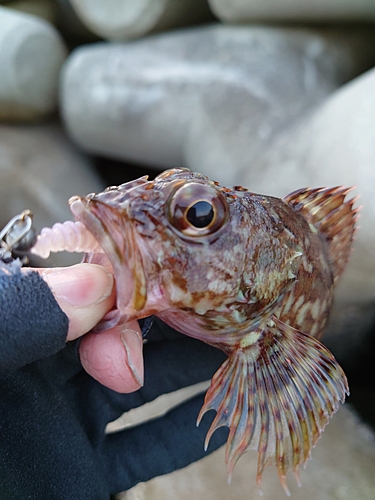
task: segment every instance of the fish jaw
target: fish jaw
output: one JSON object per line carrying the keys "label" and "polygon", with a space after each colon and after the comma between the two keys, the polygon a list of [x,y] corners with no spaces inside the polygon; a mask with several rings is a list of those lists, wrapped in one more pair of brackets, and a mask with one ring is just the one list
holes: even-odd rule
{"label": "fish jaw", "polygon": [[[124,321],[129,321],[136,318],[144,309],[147,299],[146,279],[141,258],[135,244],[135,237],[130,224],[126,224],[126,213],[124,209],[120,212],[106,204],[89,198],[74,197],[70,201],[70,208],[75,218],[83,223],[99,242],[107,257],[109,262],[104,262],[101,257],[99,263],[111,269],[116,279],[117,307]],[[95,263],[95,255],[89,261]]]}

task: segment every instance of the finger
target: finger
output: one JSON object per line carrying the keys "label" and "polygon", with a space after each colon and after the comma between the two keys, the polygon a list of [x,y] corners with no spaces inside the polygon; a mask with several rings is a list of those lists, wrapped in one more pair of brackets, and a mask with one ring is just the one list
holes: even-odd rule
{"label": "finger", "polygon": [[[200,427],[196,427],[196,419],[203,402],[203,395],[199,395],[175,408],[162,417],[147,422],[133,428],[107,435],[103,447],[104,462],[108,467],[108,480],[112,491],[122,491],[130,489],[139,482],[147,481],[157,476],[166,474],[184,467],[196,461],[217,449],[225,443],[228,433],[228,429],[220,427],[213,435],[207,452],[204,451],[204,440],[215,413],[211,412],[203,418]],[[131,464],[128,460],[131,456]]]}
{"label": "finger", "polygon": [[69,318],[69,327],[67,340],[73,340],[83,335],[92,329],[112,307],[115,301],[114,280],[113,276],[104,267],[97,265],[87,263],[64,268],[34,269],[40,273],[51,289],[54,295],[56,300],[61,308]]}
{"label": "finger", "polygon": [[109,330],[99,333],[89,333],[82,340],[80,347],[80,356],[82,365],[89,374],[103,385],[119,393],[128,393],[138,390],[143,384],[143,378],[142,335],[138,323],[135,321],[123,325],[119,325]]}

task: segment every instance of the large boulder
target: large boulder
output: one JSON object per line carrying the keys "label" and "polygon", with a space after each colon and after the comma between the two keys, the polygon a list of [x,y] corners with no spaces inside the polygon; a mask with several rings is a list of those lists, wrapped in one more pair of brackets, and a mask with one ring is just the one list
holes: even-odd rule
{"label": "large boulder", "polygon": [[265,149],[273,136],[310,109],[323,101],[329,94],[343,83],[365,69],[375,56],[374,33],[355,30],[332,30],[314,31],[265,27],[233,27],[214,25],[206,27],[165,34],[126,44],[99,44],[78,48],[69,58],[64,68],[61,87],[61,107],[67,129],[77,143],[90,152],[162,167],[192,164],[210,149],[206,162],[213,162],[226,150],[217,171],[225,164],[225,170],[243,168],[251,154]]}

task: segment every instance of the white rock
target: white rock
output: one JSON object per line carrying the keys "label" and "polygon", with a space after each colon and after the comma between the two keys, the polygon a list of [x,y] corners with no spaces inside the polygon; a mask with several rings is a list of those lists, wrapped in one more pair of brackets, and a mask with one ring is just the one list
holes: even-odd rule
{"label": "white rock", "polygon": [[71,0],[72,5],[83,22],[95,33],[105,38],[113,40],[124,40],[141,36],[151,31],[166,29],[208,20],[212,16],[208,7],[207,0],[92,0]]}
{"label": "white rock", "polygon": [[0,7],[0,119],[7,120],[30,119],[42,116],[54,110],[57,102],[57,92],[59,72],[66,55],[65,45],[56,30],[49,24],[38,17],[14,11],[4,7]]}
{"label": "white rock", "polygon": [[[0,230],[14,216],[26,209],[30,209],[34,215],[35,228],[39,231],[43,227],[50,226],[56,222],[62,222],[73,218],[68,207],[68,199],[74,195],[84,195],[88,193],[102,190],[103,186],[94,172],[90,163],[70,142],[57,124],[15,126],[0,125]],[[80,256],[69,254],[56,254],[47,261],[40,260],[40,265],[66,265],[80,260]]]}
{"label": "white rock", "polygon": [[242,23],[256,20],[271,21],[278,20],[297,21],[317,21],[321,22],[344,21],[364,21],[375,20],[375,3],[370,0],[255,0],[208,0],[213,11],[222,21]]}
{"label": "white rock", "polygon": [[[162,167],[184,165],[187,161],[199,169],[199,161],[193,161],[210,152],[207,163],[222,153],[227,140],[237,142],[237,156],[243,157],[243,147],[265,148],[275,130],[280,130],[310,107],[319,103],[337,87],[367,66],[367,58],[373,57],[375,48],[365,33],[348,30],[344,32],[313,32],[302,30],[259,27],[232,27],[215,25],[207,27],[160,35],[128,44],[99,44],[80,48],[73,53],[64,68],[61,89],[61,102],[63,115],[70,134],[81,146],[92,152]],[[201,119],[204,127],[199,126],[201,114],[206,115],[206,110],[213,118],[211,126],[220,133],[211,141],[211,129],[206,133],[205,117]],[[233,166],[224,153],[221,163],[229,171]],[[203,146],[209,143],[209,150]]]}
{"label": "white rock", "polygon": [[[306,469],[302,468],[301,473],[302,488],[298,488],[292,474],[287,477],[293,500],[373,500],[375,496],[375,436],[348,408],[342,407],[332,419],[312,453],[312,457],[307,463]],[[204,459],[186,468],[168,475],[156,478],[146,483],[140,484],[131,490],[117,496],[117,500],[189,500],[193,498],[197,500],[252,500],[260,497],[255,483],[257,456],[256,452],[251,451],[241,458],[236,465],[231,483],[228,486],[225,469],[224,450],[223,448]],[[287,499],[279,483],[275,467],[268,467],[263,477],[262,488],[265,500]]]}

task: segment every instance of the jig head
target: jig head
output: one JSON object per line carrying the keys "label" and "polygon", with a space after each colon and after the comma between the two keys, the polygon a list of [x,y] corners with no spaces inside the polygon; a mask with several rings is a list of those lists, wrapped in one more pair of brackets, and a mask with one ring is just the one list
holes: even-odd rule
{"label": "jig head", "polygon": [[24,210],[21,214],[17,215],[10,220],[0,232],[0,260],[6,263],[10,262],[18,255],[28,251],[34,246],[37,237],[35,228],[33,226],[33,215],[30,210]]}

